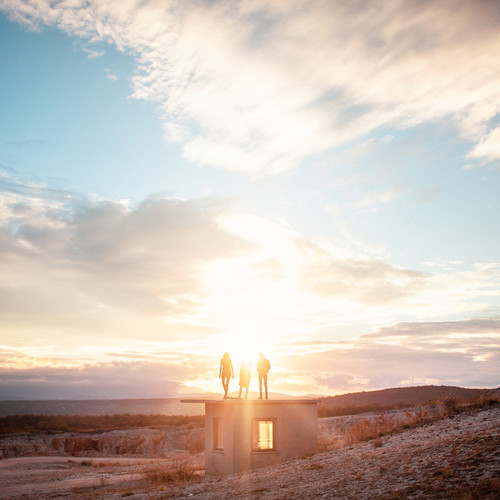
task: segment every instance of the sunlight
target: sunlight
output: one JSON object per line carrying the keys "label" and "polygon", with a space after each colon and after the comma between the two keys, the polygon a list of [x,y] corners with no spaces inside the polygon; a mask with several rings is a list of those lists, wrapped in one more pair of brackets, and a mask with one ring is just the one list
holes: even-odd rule
{"label": "sunlight", "polygon": [[241,363],[246,362],[251,363],[252,369],[255,369],[257,360],[260,352],[264,352],[266,357],[276,359],[279,355],[271,339],[267,335],[249,331],[244,331],[238,334],[229,333],[221,339],[221,345],[226,345],[224,352],[228,351],[232,359],[235,372],[239,370]]}
{"label": "sunlight", "polygon": [[216,343],[221,355],[226,351],[230,353],[233,360],[256,362],[259,352],[274,353],[275,346],[283,339],[299,335],[304,326],[296,320],[302,309],[301,304],[292,279],[285,275],[275,276],[267,268],[263,269],[259,260],[241,258],[228,260],[214,264],[207,269],[204,278],[205,288],[211,292],[197,312],[197,319],[202,323],[209,322],[216,325],[221,334]]}

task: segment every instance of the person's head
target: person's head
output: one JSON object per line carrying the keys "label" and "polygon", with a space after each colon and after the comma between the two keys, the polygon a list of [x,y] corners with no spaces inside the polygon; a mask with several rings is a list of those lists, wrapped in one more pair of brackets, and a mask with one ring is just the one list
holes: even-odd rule
{"label": "person's head", "polygon": [[223,357],[225,360],[229,359],[229,353],[227,352],[225,352],[223,356]]}
{"label": "person's head", "polygon": [[263,352],[260,352],[259,354],[259,358],[263,358],[264,357]]}

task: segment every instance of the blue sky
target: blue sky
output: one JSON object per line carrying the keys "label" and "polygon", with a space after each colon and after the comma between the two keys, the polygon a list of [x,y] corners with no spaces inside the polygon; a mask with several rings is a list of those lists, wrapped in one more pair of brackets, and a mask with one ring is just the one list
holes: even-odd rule
{"label": "blue sky", "polygon": [[217,371],[220,354],[229,349],[235,364],[264,350],[272,360],[275,390],[295,394],[330,394],[422,383],[498,387],[500,266],[500,84],[500,12],[495,1],[358,3],[331,2],[312,7],[305,2],[192,2],[24,1],[0,0],[0,175],[0,251],[3,257],[0,278],[0,398],[47,397],[138,397],[218,390]]}

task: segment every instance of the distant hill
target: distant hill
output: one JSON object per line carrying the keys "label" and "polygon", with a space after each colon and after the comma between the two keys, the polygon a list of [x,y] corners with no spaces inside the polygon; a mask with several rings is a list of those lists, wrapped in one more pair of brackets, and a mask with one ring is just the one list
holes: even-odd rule
{"label": "distant hill", "polygon": [[453,398],[459,401],[468,401],[473,400],[481,396],[485,396],[493,391],[489,389],[470,389],[452,386],[438,386],[430,385],[387,389],[375,391],[351,393],[329,397],[324,397],[318,407],[318,413],[319,417],[326,416],[347,415],[387,409],[402,408],[432,403],[448,398]]}

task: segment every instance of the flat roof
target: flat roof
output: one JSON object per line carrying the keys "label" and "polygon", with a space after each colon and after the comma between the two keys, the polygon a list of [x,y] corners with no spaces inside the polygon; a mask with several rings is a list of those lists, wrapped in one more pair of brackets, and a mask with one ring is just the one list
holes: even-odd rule
{"label": "flat roof", "polygon": [[321,399],[256,399],[230,398],[224,399],[208,398],[206,399],[200,398],[198,399],[181,399],[180,402],[183,403],[212,403],[235,404],[308,404],[317,403],[321,402]]}

